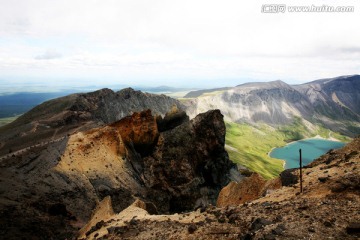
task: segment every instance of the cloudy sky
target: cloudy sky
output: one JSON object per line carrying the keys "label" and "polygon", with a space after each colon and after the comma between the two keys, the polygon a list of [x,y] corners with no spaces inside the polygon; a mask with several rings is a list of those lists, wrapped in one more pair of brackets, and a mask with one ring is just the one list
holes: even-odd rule
{"label": "cloudy sky", "polygon": [[[134,85],[162,85],[196,87],[230,86],[249,81],[267,81],[280,79],[290,83],[300,83],[316,79],[360,73],[360,1],[304,0],[281,1],[203,0],[8,0],[0,0],[0,87],[12,85],[27,86],[31,84],[66,85],[72,86],[117,84]],[[354,6],[354,13],[311,13],[307,12],[261,13],[262,6],[269,3],[306,6],[307,5]]]}

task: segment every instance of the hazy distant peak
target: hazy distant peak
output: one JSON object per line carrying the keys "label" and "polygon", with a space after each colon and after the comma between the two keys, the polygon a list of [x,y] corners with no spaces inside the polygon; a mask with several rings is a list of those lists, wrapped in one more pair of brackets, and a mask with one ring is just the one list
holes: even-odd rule
{"label": "hazy distant peak", "polygon": [[266,84],[263,85],[267,86],[266,85],[270,88],[291,88],[291,86],[290,85],[286,83],[281,80],[274,80],[276,81],[271,81]]}
{"label": "hazy distant peak", "polygon": [[281,80],[273,80],[275,81],[263,82],[251,82],[238,85],[236,87],[253,86],[261,86],[259,87],[264,86],[287,86],[289,85]]}
{"label": "hazy distant peak", "polygon": [[288,84],[281,80],[275,80],[273,81],[268,82],[271,84],[285,85],[288,86]]}
{"label": "hazy distant peak", "polygon": [[286,83],[280,80],[274,80],[276,81],[264,82],[259,82],[247,83],[236,86],[234,89],[244,91],[246,92],[254,90],[267,89],[275,89],[279,88],[288,89],[292,89],[292,87]]}
{"label": "hazy distant peak", "polygon": [[327,84],[331,82],[338,81],[353,81],[355,80],[360,81],[360,75],[355,74],[353,75],[348,75],[331,78],[321,79],[316,80],[306,83],[298,85],[299,86],[306,86],[320,84],[320,85]]}

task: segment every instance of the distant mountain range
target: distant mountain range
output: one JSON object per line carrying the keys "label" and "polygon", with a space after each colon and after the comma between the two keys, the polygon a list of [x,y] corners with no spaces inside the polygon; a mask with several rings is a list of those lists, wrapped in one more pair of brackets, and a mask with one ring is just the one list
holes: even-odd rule
{"label": "distant mountain range", "polygon": [[189,91],[195,88],[183,88],[175,87],[163,86],[159,86],[157,87],[134,87],[134,89],[147,92],[154,93],[172,93],[176,92]]}
{"label": "distant mountain range", "polygon": [[36,93],[24,92],[12,93],[0,95],[0,118],[10,117],[22,114],[28,111],[32,108],[40,104],[45,101],[67,95],[74,92],[66,91],[59,92],[50,92]]}
{"label": "distant mountain range", "polygon": [[[200,90],[189,92],[181,102],[166,96],[146,93],[129,88],[116,92],[109,89],[104,89],[90,93],[74,94],[48,101],[34,108],[9,125],[0,128],[0,153],[6,153],[9,149],[13,150],[33,141],[51,138],[77,130],[82,130],[116,121],[134,112],[150,108],[154,114],[164,115],[174,104],[180,109],[186,109],[187,114],[192,118],[198,114],[213,109],[220,109],[226,120],[237,123],[247,123],[251,125],[262,123],[272,126],[288,125],[296,120],[310,130],[316,126],[321,126],[348,136],[355,136],[360,134],[360,75],[353,75],[319,80],[299,85],[290,85],[281,81],[249,83],[239,85],[235,87],[228,87],[206,90]],[[0,96],[0,105],[5,103],[22,107],[28,107],[47,98],[53,98],[57,97],[56,93],[36,95],[29,93],[23,93],[19,95]],[[175,91],[174,88],[164,86],[151,89],[155,91]]]}
{"label": "distant mountain range", "polygon": [[248,123],[252,124],[263,123],[275,126],[292,123],[295,117],[301,118],[304,124],[310,126],[316,124],[344,134],[350,136],[360,135],[360,76],[357,75],[318,80],[300,85],[290,85],[278,80],[278,81],[260,83],[248,83],[236,86],[237,87],[194,91],[189,93],[185,96],[188,100],[184,102],[187,107],[187,111],[190,116],[194,116],[199,113],[212,109],[220,109],[226,120],[239,123]]}

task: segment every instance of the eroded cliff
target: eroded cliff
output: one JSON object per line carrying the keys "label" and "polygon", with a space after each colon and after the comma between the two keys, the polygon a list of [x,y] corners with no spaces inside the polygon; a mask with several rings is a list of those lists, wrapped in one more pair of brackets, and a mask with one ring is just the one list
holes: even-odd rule
{"label": "eroded cliff", "polygon": [[182,111],[175,109],[163,118],[158,116],[153,116],[150,110],[139,112],[106,126],[76,133],[55,142],[26,149],[2,160],[0,166],[0,191],[1,231],[7,239],[29,236],[50,238],[55,237],[63,239],[74,236],[74,233],[88,221],[93,210],[101,200],[110,195],[114,212],[118,212],[126,208],[137,198],[152,204],[156,212],[162,213],[186,211],[211,203],[215,204],[218,193],[229,181],[227,174],[234,164],[230,162],[224,147],[225,137],[225,125],[220,110],[210,111],[200,115],[190,121]]}

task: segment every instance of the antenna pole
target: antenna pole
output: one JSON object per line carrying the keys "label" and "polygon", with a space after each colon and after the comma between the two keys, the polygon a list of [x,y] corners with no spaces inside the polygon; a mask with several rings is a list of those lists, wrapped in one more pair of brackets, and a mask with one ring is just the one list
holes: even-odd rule
{"label": "antenna pole", "polygon": [[300,170],[300,190],[301,194],[303,192],[302,177],[302,151],[303,150],[299,149],[300,159],[299,158]]}

